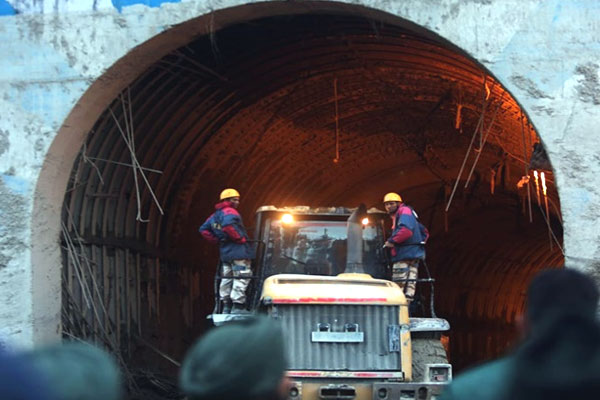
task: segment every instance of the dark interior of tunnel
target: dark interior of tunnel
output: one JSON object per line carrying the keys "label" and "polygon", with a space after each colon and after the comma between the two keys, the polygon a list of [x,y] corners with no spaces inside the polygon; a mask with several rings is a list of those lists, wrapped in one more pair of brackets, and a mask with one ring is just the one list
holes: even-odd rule
{"label": "dark interior of tunnel", "polygon": [[[252,232],[255,210],[262,205],[355,206],[362,202],[381,208],[383,193],[396,190],[417,212],[431,231],[427,263],[436,281],[435,300],[437,315],[451,321],[450,356],[456,370],[502,353],[516,339],[515,316],[522,311],[528,281],[539,269],[563,265],[560,203],[550,167],[542,165],[547,181],[547,197],[529,169],[533,146],[541,140],[514,98],[481,66],[442,39],[416,31],[400,20],[396,25],[358,15],[309,14],[255,19],[218,30],[166,55],[128,86],[98,119],[74,165],[63,208],[63,329],[65,334],[92,339],[120,353],[125,361],[171,373],[195,338],[209,326],[206,317],[213,308],[213,278],[217,262],[217,249],[201,240],[197,230],[226,186],[241,191],[241,213]],[[529,185],[518,185],[523,176],[530,176]]]}

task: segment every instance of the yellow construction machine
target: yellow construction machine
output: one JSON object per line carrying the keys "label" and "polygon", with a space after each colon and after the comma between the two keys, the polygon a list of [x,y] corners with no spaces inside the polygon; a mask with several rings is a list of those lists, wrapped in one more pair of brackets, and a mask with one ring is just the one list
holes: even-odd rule
{"label": "yellow construction machine", "polygon": [[[408,304],[400,287],[389,280],[389,265],[383,248],[385,212],[361,206],[353,210],[341,207],[314,208],[265,206],[258,209],[255,232],[257,255],[253,266],[254,278],[248,292],[251,311],[264,313],[281,322],[285,336],[289,363],[288,375],[293,382],[289,395],[290,400],[336,399],[423,400],[435,399],[452,378],[452,371],[440,339],[443,332],[449,329],[448,321],[430,316],[410,317]],[[247,316],[220,313],[218,304],[211,317],[216,325]]]}

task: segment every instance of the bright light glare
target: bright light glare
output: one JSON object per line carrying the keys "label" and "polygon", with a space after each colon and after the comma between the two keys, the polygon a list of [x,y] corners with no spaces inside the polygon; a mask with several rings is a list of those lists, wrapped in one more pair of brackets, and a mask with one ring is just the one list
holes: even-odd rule
{"label": "bright light glare", "polygon": [[286,224],[292,223],[293,221],[294,220],[292,215],[288,213],[282,215],[281,221]]}
{"label": "bright light glare", "polygon": [[543,172],[541,172],[541,179],[543,191],[544,196],[546,196],[547,192],[547,189],[545,177],[545,173]]}
{"label": "bright light glare", "polygon": [[368,225],[369,223],[369,219],[366,217],[362,219],[362,224],[364,225]]}

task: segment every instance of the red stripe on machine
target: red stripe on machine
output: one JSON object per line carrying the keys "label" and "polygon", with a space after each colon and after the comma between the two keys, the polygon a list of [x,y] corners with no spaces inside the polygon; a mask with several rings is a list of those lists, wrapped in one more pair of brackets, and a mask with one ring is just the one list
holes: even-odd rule
{"label": "red stripe on machine", "polygon": [[352,303],[375,302],[387,302],[387,298],[296,298],[294,299],[274,299],[273,302],[275,304],[303,303]]}
{"label": "red stripe on machine", "polygon": [[403,372],[379,372],[357,371],[353,372],[349,371],[287,371],[286,376],[294,378],[321,377],[344,378],[403,378]]}
{"label": "red stripe on machine", "polygon": [[297,371],[288,371],[286,375],[290,377],[319,377],[323,376],[323,372],[317,372]]}

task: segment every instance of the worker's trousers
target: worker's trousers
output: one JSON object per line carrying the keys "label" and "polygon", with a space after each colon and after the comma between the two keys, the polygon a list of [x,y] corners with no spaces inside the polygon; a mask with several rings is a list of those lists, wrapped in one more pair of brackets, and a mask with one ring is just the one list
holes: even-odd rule
{"label": "worker's trousers", "polygon": [[392,270],[392,280],[403,290],[409,304],[414,298],[416,286],[416,280],[418,277],[418,273],[419,259],[415,260],[404,260],[393,263]]}
{"label": "worker's trousers", "polygon": [[230,262],[222,262],[222,277],[219,290],[221,300],[226,301],[230,299],[235,303],[244,304],[246,301],[246,290],[249,283],[249,279],[232,279],[227,277],[250,277],[252,274],[251,267],[251,261],[247,259],[240,260],[234,260]]}

